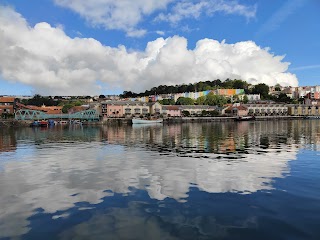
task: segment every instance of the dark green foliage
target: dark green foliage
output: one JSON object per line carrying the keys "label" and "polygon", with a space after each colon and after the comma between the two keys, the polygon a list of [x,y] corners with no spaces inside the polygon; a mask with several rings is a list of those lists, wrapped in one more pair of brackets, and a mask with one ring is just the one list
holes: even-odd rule
{"label": "dark green foliage", "polygon": [[174,99],[162,99],[164,100],[159,100],[159,103],[163,105],[175,105],[175,103]]}
{"label": "dark green foliage", "polygon": [[248,93],[248,83],[244,81],[236,79],[233,80],[227,79],[224,81],[219,80],[221,79],[215,79],[217,80],[210,81],[206,81],[202,82],[202,81],[192,84],[191,83],[187,85],[188,84],[174,85],[176,86],[170,85],[171,86],[163,85],[159,85],[158,87],[154,87],[141,93],[135,93],[131,91],[124,91],[122,95],[121,93],[120,96],[122,98],[133,98],[137,97],[154,95],[165,94],[169,94],[189,92],[198,92],[220,88],[246,89],[244,90]]}
{"label": "dark green foliage", "polygon": [[204,110],[203,110],[201,114],[201,116],[206,117],[207,116],[208,117],[212,117],[220,115],[219,114],[219,112],[215,110],[208,111]]}
{"label": "dark green foliage", "polygon": [[227,103],[227,98],[224,98],[226,97],[220,95],[216,95],[212,93],[209,93],[208,95],[200,97],[195,101],[198,103],[200,104],[198,105],[203,105],[218,106],[222,106]]}
{"label": "dark green foliage", "polygon": [[269,87],[269,86],[263,83],[255,85],[252,89],[252,93],[255,94],[260,94],[261,98],[264,99],[268,99]]}
{"label": "dark green foliage", "polygon": [[56,98],[52,98],[51,96],[47,97],[44,97],[38,94],[35,94],[33,98],[29,99],[24,99],[20,102],[26,105],[30,105],[39,106],[39,107],[43,105],[48,106],[56,106],[61,102],[60,100]]}
{"label": "dark green foliage", "polygon": [[284,93],[280,93],[278,96],[272,97],[272,101],[273,100],[276,102],[288,103],[289,104],[293,103],[293,99],[292,99],[289,97]]}
{"label": "dark green foliage", "polygon": [[182,111],[182,115],[186,117],[189,117],[190,116],[190,112],[188,111]]}
{"label": "dark green foliage", "polygon": [[184,97],[179,97],[177,100],[176,105],[194,105],[194,101],[195,102],[192,98]]}
{"label": "dark green foliage", "polygon": [[[122,98],[133,98],[138,96],[139,95],[135,93],[130,91],[124,91],[123,94],[120,94],[121,99]],[[150,94],[145,94],[148,95],[152,95]]]}
{"label": "dark green foliage", "polygon": [[246,94],[243,98],[243,102],[244,104],[248,103],[249,99],[248,101],[248,98]]}
{"label": "dark green foliage", "polygon": [[74,106],[73,104],[67,103],[69,104],[65,104],[62,109],[63,114],[64,113],[68,113],[68,110]]}

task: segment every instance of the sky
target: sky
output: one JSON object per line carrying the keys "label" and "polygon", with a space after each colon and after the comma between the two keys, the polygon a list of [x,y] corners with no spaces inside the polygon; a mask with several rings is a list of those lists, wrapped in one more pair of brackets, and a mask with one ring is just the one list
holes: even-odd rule
{"label": "sky", "polygon": [[269,85],[295,86],[320,85],[320,0],[146,0],[31,0],[27,1],[15,0],[0,0],[0,95],[84,95],[117,94],[127,91],[142,92],[156,86],[185,84],[218,79],[242,79],[252,84],[265,83]]}

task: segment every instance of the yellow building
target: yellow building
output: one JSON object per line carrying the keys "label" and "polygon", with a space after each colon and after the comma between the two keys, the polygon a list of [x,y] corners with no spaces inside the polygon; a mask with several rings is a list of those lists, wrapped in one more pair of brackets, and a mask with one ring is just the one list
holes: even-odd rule
{"label": "yellow building", "polygon": [[320,116],[320,106],[304,105],[289,105],[288,108],[288,115],[295,116]]}

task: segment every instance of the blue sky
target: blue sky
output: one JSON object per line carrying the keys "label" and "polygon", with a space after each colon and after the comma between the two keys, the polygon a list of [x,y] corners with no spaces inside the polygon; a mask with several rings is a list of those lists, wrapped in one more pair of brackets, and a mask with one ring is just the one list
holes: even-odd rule
{"label": "blue sky", "polygon": [[[135,2],[124,0],[115,1],[53,0],[3,0],[0,5],[2,22],[7,24],[0,25],[4,35],[0,41],[0,58],[0,94],[31,94],[38,93],[46,95],[107,94],[120,93],[125,90],[142,91],[161,84],[177,84],[227,78],[241,78],[254,84],[264,82],[270,85],[277,83],[286,85],[315,85],[320,84],[320,14],[320,0],[199,0],[195,1],[175,0],[140,0]],[[149,51],[145,48],[150,44]]]}

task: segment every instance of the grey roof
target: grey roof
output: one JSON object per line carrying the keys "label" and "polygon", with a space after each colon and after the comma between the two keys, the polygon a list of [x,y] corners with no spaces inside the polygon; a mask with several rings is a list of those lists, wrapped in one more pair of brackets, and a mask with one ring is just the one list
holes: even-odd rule
{"label": "grey roof", "polygon": [[124,105],[133,106],[151,106],[155,104],[157,102],[149,102],[145,103],[147,102],[133,101],[104,101],[100,103],[102,104],[113,105],[117,105],[126,106]]}
{"label": "grey roof", "polygon": [[210,109],[208,110],[213,110],[217,108],[216,106],[202,105],[179,105],[182,110],[185,109],[193,109],[197,110],[199,109],[206,110]]}

